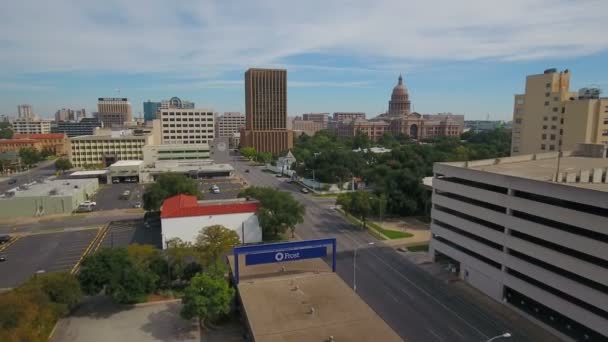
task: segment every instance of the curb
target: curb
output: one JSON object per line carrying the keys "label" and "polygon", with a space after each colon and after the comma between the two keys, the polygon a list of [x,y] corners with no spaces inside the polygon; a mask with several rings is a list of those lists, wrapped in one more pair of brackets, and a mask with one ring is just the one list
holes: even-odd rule
{"label": "curb", "polygon": [[181,299],[170,299],[166,300],[150,302],[140,303],[133,304],[134,307],[144,307],[148,306],[164,304],[175,303],[181,303]]}

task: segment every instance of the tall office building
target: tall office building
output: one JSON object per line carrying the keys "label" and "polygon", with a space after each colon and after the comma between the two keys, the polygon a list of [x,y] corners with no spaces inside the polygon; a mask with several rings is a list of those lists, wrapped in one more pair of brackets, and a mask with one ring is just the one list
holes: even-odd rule
{"label": "tall office building", "polygon": [[214,114],[212,110],[198,109],[184,109],[173,108],[169,109],[161,109],[159,113],[161,125],[161,144],[205,144],[211,142],[214,138]]}
{"label": "tall office building", "polygon": [[160,109],[167,109],[171,108],[180,109],[194,109],[195,107],[195,103],[190,101],[181,100],[180,98],[176,97],[172,97],[171,99],[167,100],[162,100],[160,104]]}
{"label": "tall office building", "polygon": [[118,113],[125,114],[119,117],[124,117],[125,122],[129,122],[133,121],[132,114],[132,107],[130,103],[127,98],[98,98],[98,113]]}
{"label": "tall office building", "polygon": [[546,69],[543,74],[531,75],[526,78],[525,94],[515,95],[511,155],[530,154],[530,153],[573,150],[578,143],[595,143],[608,144],[608,98],[600,98],[600,89],[590,88],[585,88],[578,92],[569,91],[571,73],[567,70],[559,72],[555,69]]}
{"label": "tall office building", "polygon": [[86,111],[84,108],[80,110],[74,110],[70,109],[62,108],[55,113],[55,120],[56,122],[65,121],[77,121],[85,117],[86,117]]}
{"label": "tall office building", "polygon": [[287,129],[287,71],[283,69],[248,69],[245,74],[245,92],[246,124],[241,137],[241,147],[252,147],[259,151],[277,154],[293,148],[293,131]]}
{"label": "tall office building", "polygon": [[239,112],[226,112],[221,115],[217,116],[215,125],[216,129],[216,137],[232,137],[234,133],[239,133],[242,128],[245,127],[245,116]]}
{"label": "tall office building", "polygon": [[51,133],[65,133],[69,138],[77,136],[88,135],[93,135],[96,127],[102,127],[102,124],[97,117],[89,118],[84,117],[77,121],[61,121],[53,123],[51,127]]}
{"label": "tall office building", "polygon": [[33,113],[32,106],[28,104],[22,104],[17,106],[18,112],[18,119],[23,120],[34,120],[35,118],[35,114]]}
{"label": "tall office building", "polygon": [[156,119],[157,113],[161,106],[161,102],[153,102],[149,100],[143,103],[144,113],[144,121],[151,121]]}
{"label": "tall office building", "polygon": [[18,119],[12,122],[12,127],[15,134],[46,134],[51,133],[51,120]]}

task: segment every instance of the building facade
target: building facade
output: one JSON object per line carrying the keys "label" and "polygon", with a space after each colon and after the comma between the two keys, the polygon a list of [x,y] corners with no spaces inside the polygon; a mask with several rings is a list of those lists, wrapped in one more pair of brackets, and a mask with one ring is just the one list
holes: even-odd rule
{"label": "building facade", "polygon": [[46,134],[51,133],[51,120],[40,120],[22,119],[18,119],[12,122],[13,131],[17,134]]}
{"label": "building facade", "polygon": [[350,138],[355,137],[358,133],[366,135],[371,141],[377,141],[386,132],[388,132],[389,124],[383,121],[371,121],[363,119],[345,119],[337,123],[337,127],[336,132],[337,136],[344,138]]}
{"label": "building facade", "polygon": [[78,121],[70,121],[56,122],[52,124],[51,129],[51,133],[65,133],[69,138],[77,136],[88,135],[93,135],[96,128],[103,126],[102,122],[97,118],[83,118]]}
{"label": "building facade", "polygon": [[403,79],[401,74],[398,79],[398,84],[394,87],[389,104],[388,116],[393,117],[397,117],[406,116],[410,114],[411,105],[411,101],[409,99],[409,95],[408,91],[403,83]]}
{"label": "building facade", "polygon": [[97,112],[93,114],[94,118],[101,122],[104,127],[123,127],[129,122],[129,116],[127,113],[109,112]]}
{"label": "building facade", "polygon": [[216,117],[216,125],[215,123],[216,131],[216,137],[231,137],[235,133],[240,133],[241,129],[245,127],[245,116],[239,112],[226,112]]}
{"label": "building facade", "polygon": [[98,113],[120,113],[124,115],[115,115],[111,117],[116,117],[121,118],[122,122],[120,125],[124,125],[124,122],[129,122],[133,121],[132,112],[132,107],[130,103],[127,98],[98,98],[98,102],[97,107],[98,109]]}
{"label": "building facade", "polygon": [[608,98],[601,98],[599,89],[582,88],[580,92],[573,92],[569,90],[571,73],[567,69],[559,72],[555,69],[546,69],[543,74],[531,75],[526,78],[525,93],[516,95],[514,103],[511,155],[527,154],[547,151],[570,150],[574,149],[578,143],[595,143],[608,144]]}
{"label": "building facade", "polygon": [[278,154],[293,147],[293,131],[287,129],[287,71],[282,69],[248,69],[245,74],[245,95],[246,123],[245,128],[241,133],[241,146],[254,148],[258,151]]}
{"label": "building facade", "polygon": [[23,120],[34,120],[36,119],[36,115],[34,113],[32,109],[32,106],[28,104],[22,104],[17,106],[18,112],[18,119]]}
{"label": "building facade", "polygon": [[500,128],[507,128],[509,124],[504,121],[500,120],[491,121],[493,120],[468,120],[464,122],[464,130],[473,132],[474,133],[488,132],[493,131]]}
{"label": "building facade", "polygon": [[86,117],[86,111],[84,108],[79,110],[74,110],[70,109],[62,108],[55,113],[55,120],[56,122],[67,121],[76,121],[81,120],[81,119]]}
{"label": "building facade", "polygon": [[166,145],[147,145],[143,147],[143,159],[145,167],[153,167],[157,161],[176,160],[208,160],[210,157],[210,148],[208,144],[170,144]]}
{"label": "building facade", "polygon": [[327,127],[326,123],[315,121],[309,120],[305,120],[299,117],[295,117],[292,122],[292,129],[296,135],[305,134],[311,136],[317,132],[326,128]]}
{"label": "building facade", "polygon": [[362,112],[334,112],[333,115],[333,120],[337,122],[342,121],[348,119],[364,119],[366,118],[366,114]]}
{"label": "building facade", "polygon": [[143,147],[154,143],[153,135],[133,135],[131,131],[116,131],[109,134],[82,136],[74,137],[70,139],[70,152],[69,157],[74,167],[83,167],[87,165],[103,165],[106,167],[120,160],[143,160]]}
{"label": "building facade", "polygon": [[195,107],[195,103],[190,101],[181,100],[180,98],[176,97],[172,97],[171,99],[167,100],[162,100],[160,104],[160,109],[194,109]]}
{"label": "building facade", "polygon": [[210,142],[214,139],[214,125],[215,119],[213,111],[204,109],[186,109],[170,108],[170,109],[160,109],[161,137],[161,144],[206,144]]}
{"label": "building facade", "polygon": [[11,152],[17,152],[24,148],[33,148],[38,150],[42,150],[40,143],[38,141],[31,139],[16,139],[0,139],[0,153]]}
{"label": "building facade", "polygon": [[[491,297],[578,341],[604,341],[608,336],[608,219],[607,159],[563,152],[560,171],[556,172],[557,152],[539,154],[478,161],[448,163],[436,163],[434,167],[430,253],[437,260],[447,260],[462,279]],[[605,150],[597,155],[605,155]]]}
{"label": "building facade", "polygon": [[49,134],[15,134],[12,138],[21,140],[24,139],[34,140],[38,143],[37,149],[42,150],[52,151],[54,154],[59,156],[68,154],[69,148],[69,140],[66,134],[58,133],[51,133]]}
{"label": "building facade", "polygon": [[312,121],[317,123],[321,123],[322,129],[326,129],[328,128],[329,120],[329,113],[304,113],[302,116],[302,120],[307,121]]}
{"label": "building facade", "polygon": [[151,121],[156,119],[157,117],[157,112],[159,111],[161,104],[160,102],[153,102],[149,100],[143,103],[144,117],[144,121]]}

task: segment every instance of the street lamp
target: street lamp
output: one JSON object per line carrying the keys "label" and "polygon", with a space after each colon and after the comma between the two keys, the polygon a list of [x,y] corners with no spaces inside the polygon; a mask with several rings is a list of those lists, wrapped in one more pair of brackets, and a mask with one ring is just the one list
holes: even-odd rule
{"label": "street lamp", "polygon": [[501,338],[510,338],[512,335],[508,332],[506,332],[502,334],[491,338],[486,341],[486,342],[490,342]]}
{"label": "street lamp", "polygon": [[353,289],[355,293],[357,291],[356,280],[356,264],[357,252],[359,248],[366,245],[371,246],[375,245],[375,242],[368,242],[368,243],[364,245],[360,245],[356,246],[354,250],[353,265]]}

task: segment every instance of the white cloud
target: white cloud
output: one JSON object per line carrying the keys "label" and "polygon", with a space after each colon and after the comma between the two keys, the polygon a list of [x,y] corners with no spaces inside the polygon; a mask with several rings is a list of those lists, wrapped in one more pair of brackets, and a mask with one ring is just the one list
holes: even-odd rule
{"label": "white cloud", "polygon": [[[489,59],[504,61],[587,55],[606,49],[608,45],[608,23],[605,19],[608,0],[513,0],[509,1],[477,0],[408,1],[404,0],[348,1],[309,0],[296,2],[276,0],[236,1],[184,1],[143,0],[117,1],[59,0],[49,1],[27,0],[9,0],[4,3],[0,12],[0,72],[87,71],[116,71],[174,73],[189,73],[195,78],[216,79],[226,72],[242,71],[248,67],[283,64],[302,69],[315,67],[330,72],[366,72],[375,70],[378,63],[390,65],[411,65],[428,64],[437,61],[458,61]],[[305,54],[341,56],[357,60],[358,65],[340,70],[333,61],[294,62],[289,59]]]}

